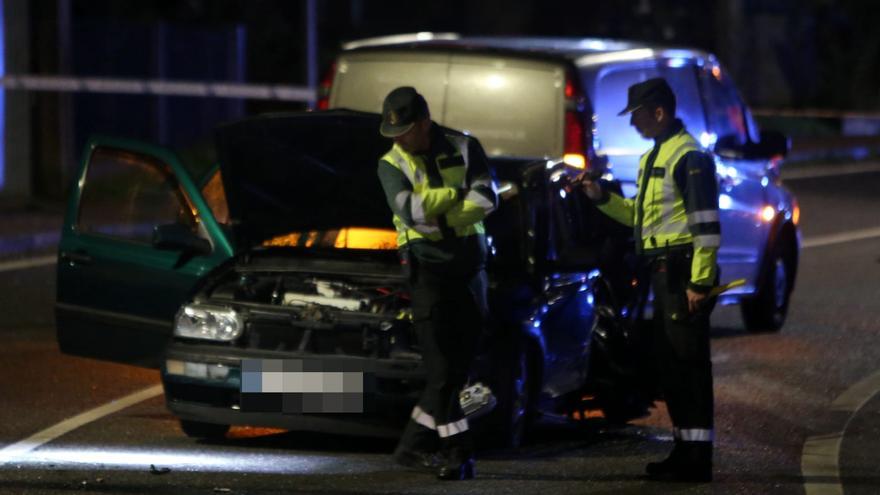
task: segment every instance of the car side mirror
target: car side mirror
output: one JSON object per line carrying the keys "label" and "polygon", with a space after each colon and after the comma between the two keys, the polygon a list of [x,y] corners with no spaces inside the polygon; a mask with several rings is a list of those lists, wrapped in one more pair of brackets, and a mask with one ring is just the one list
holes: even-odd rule
{"label": "car side mirror", "polygon": [[162,250],[181,251],[188,254],[207,254],[211,253],[212,249],[210,242],[198,236],[188,227],[182,224],[175,223],[173,224],[158,225],[154,228],[152,245],[156,248]]}
{"label": "car side mirror", "polygon": [[790,148],[790,139],[781,132],[768,130],[760,132],[760,141],[756,143],[752,142],[741,142],[739,137],[734,134],[726,135],[719,137],[715,144],[714,151],[717,155],[725,158],[744,159],[770,159],[776,157],[784,157],[788,152]]}
{"label": "car side mirror", "polygon": [[760,142],[754,145],[756,148],[756,154],[766,158],[779,157],[785,157],[791,148],[791,142],[789,137],[782,133],[777,131],[768,130],[760,132]]}
{"label": "car side mirror", "polygon": [[746,153],[746,143],[741,141],[740,137],[735,134],[729,134],[718,137],[714,147],[714,152],[719,156],[726,158],[744,158]]}

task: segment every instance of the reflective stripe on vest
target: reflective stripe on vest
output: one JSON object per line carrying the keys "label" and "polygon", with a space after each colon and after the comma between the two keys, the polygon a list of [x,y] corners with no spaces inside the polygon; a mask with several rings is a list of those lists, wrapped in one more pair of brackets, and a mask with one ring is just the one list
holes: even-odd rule
{"label": "reflective stripe on vest", "polygon": [[[644,214],[642,224],[642,242],[646,249],[691,243],[693,239],[688,228],[688,220],[684,202],[675,182],[675,168],[684,155],[691,151],[696,151],[700,149],[695,139],[683,130],[661,144],[654,163],[650,177],[639,177],[648,181],[643,204]],[[650,152],[643,154],[640,160],[640,174],[646,167]]]}
{"label": "reflective stripe on vest", "polygon": [[[413,225],[408,227],[399,216],[394,215],[393,221],[398,233],[397,240],[400,247],[410,241],[418,239],[426,239],[430,241],[440,241],[443,237],[440,228],[436,225],[427,223],[422,203],[416,198],[420,192],[430,188],[428,175],[425,165],[420,158],[415,157],[401,148],[396,143],[381,159],[389,163],[402,172],[412,185],[413,191],[403,191],[396,196],[395,203],[401,210],[409,199],[411,207],[410,213],[413,219]],[[456,151],[451,158],[460,157],[464,166],[454,166],[450,168],[462,167],[461,179],[453,184],[448,181],[448,174],[441,173],[444,187],[467,188],[466,182],[468,162],[468,138],[463,136],[446,135],[445,137]],[[472,235],[486,233],[482,222],[478,222],[471,225],[454,228],[456,237],[464,237]]]}

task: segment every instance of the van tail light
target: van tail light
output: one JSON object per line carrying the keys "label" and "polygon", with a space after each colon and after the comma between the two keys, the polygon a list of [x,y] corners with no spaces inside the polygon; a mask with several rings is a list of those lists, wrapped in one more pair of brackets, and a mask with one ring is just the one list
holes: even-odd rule
{"label": "van tail light", "polygon": [[565,80],[565,102],[564,143],[563,161],[569,166],[580,169],[590,169],[586,137],[586,100],[580,87],[576,82],[574,74],[568,73]]}
{"label": "van tail light", "polygon": [[329,107],[329,98],[335,75],[336,69],[336,64],[334,61],[327,71],[319,84],[317,97],[316,108],[319,110],[327,110]]}

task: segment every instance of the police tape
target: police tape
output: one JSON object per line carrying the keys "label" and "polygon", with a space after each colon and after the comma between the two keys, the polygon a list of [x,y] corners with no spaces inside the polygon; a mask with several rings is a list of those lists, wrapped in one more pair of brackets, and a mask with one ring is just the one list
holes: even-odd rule
{"label": "police tape", "polygon": [[166,96],[232,98],[304,102],[310,102],[316,99],[317,92],[313,88],[299,86],[241,83],[157,80],[143,79],[132,79],[30,75],[7,75],[0,78],[0,86],[8,90],[97,93]]}

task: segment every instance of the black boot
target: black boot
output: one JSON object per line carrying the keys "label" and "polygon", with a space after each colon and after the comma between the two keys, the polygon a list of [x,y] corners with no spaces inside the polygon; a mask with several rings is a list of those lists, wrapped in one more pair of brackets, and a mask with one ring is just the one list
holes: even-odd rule
{"label": "black boot", "polygon": [[437,477],[442,480],[463,480],[472,479],[475,475],[475,461],[473,455],[470,450],[454,449],[449,449],[441,458],[440,466],[437,470]]}
{"label": "black boot", "polygon": [[441,464],[436,453],[426,451],[409,449],[398,446],[392,455],[394,462],[402,466],[422,471],[432,472],[439,468]]}
{"label": "black boot", "polygon": [[406,467],[434,472],[440,465],[437,453],[439,444],[436,432],[410,420],[406,426],[400,441],[392,455],[392,459],[398,464]]}
{"label": "black boot", "polygon": [[712,482],[712,442],[692,442],[678,442],[669,457],[665,461],[651,463],[646,466],[646,471],[650,479],[661,481],[696,482]]}
{"label": "black boot", "polygon": [[648,476],[652,478],[663,475],[665,473],[673,471],[679,461],[679,457],[681,454],[681,444],[680,440],[676,439],[672,450],[665,460],[648,463],[645,470]]}

